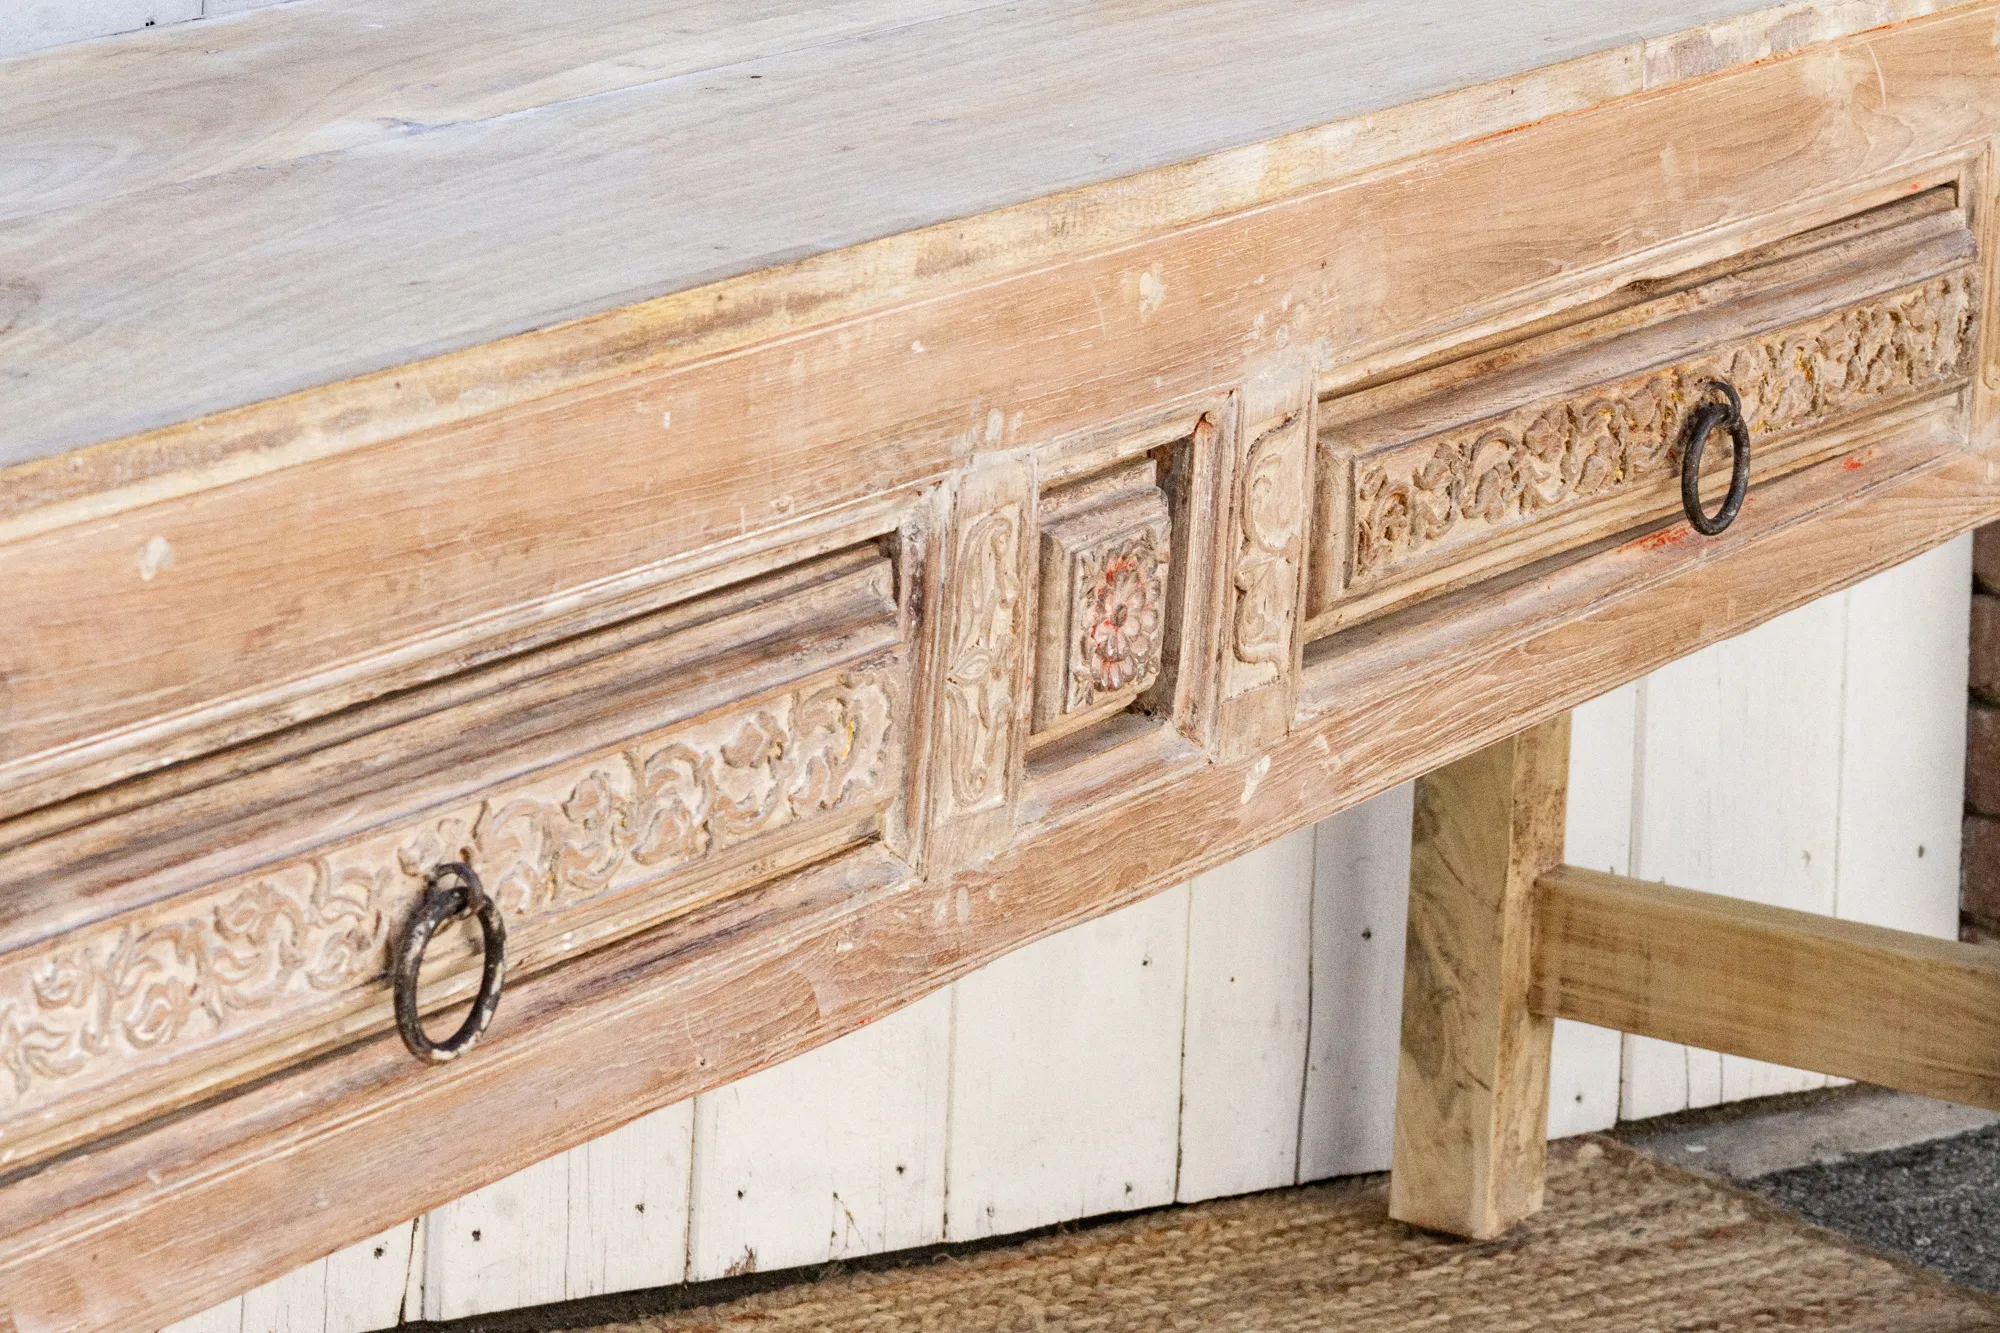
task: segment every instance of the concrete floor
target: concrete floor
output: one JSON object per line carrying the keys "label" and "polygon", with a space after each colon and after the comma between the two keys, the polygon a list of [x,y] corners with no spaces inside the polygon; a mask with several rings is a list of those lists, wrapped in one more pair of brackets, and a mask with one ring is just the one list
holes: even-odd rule
{"label": "concrete floor", "polygon": [[1663,1161],[1735,1182],[1812,1221],[1876,1249],[1900,1255],[1963,1285],[2000,1296],[2000,1115],[1897,1093],[1858,1087],[1780,1098],[1625,1125],[1617,1136]]}

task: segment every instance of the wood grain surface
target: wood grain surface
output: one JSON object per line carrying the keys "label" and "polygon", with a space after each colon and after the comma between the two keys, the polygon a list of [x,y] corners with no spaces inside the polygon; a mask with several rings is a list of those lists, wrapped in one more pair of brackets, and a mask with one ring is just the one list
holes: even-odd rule
{"label": "wood grain surface", "polygon": [[[8,203],[0,262],[11,275],[10,408],[0,461],[16,462],[310,388],[790,261],[1314,129],[1322,140],[1279,150],[1286,176],[1369,136],[1357,120],[1417,101],[1510,81],[1515,85],[1396,135],[1402,153],[1520,124],[1781,48],[1931,12],[1931,0],[1852,3],[1802,25],[1749,0],[1558,8],[1512,1],[1473,25],[1442,11],[1414,22],[1396,6],[1032,5],[874,3],[610,6],[579,19],[512,0],[406,6],[344,0],[300,13],[278,8],[11,62],[5,156],[34,165]],[[1210,175],[1243,206],[1267,201],[1263,150]],[[121,393],[95,393],[89,368],[117,363]],[[1320,52],[1342,49],[1346,77],[1324,78]],[[1734,20],[1719,39],[1698,40],[1713,20]]]}
{"label": "wood grain surface", "polygon": [[1789,1066],[1799,1066],[1959,1103],[2000,1110],[2000,1050],[1980,1021],[2000,1004],[2000,959],[1978,946],[1565,866],[1543,875],[1536,884],[1532,1007],[1537,1011]]}
{"label": "wood grain surface", "polygon": [[[1500,859],[1461,856],[1436,805],[1419,822],[1415,879],[1494,918],[1485,950],[1442,946],[1404,976],[1451,1031],[1429,1109],[1470,1148],[1415,1172],[1420,1082],[1398,1151],[1405,1213],[1484,1235],[1532,1206],[1550,1030],[1521,1009],[1526,885],[1560,853],[1559,744],[1509,740],[1631,680],[1920,552],[2000,512],[1994,340],[1977,347],[1995,259],[1989,140],[2000,127],[1989,3],[1776,54],[1734,27],[1709,56],[1678,46],[1659,80],[1643,34],[1610,63],[1640,86],[1489,137],[1456,138],[1485,111],[1437,103],[1421,135],[1350,154],[1329,137],[1261,159],[1254,187],[1178,167],[1056,198],[1067,177],[1034,174],[1043,203],[646,305],[0,473],[19,503],[0,531],[0,577],[18,633],[0,639],[2,845],[22,864],[15,943],[157,906],[175,876],[299,867],[355,821],[401,818],[336,771],[393,770],[420,731],[471,787],[564,743],[624,746],[603,719],[630,708],[671,729],[690,689],[721,731],[681,747],[694,773],[796,764],[808,798],[835,792],[843,763],[881,769],[868,800],[796,839],[732,852],[727,890],[523,935],[530,956],[488,1041],[438,1078],[364,1024],[202,1084],[145,1129],[59,1152],[95,1132],[49,1102],[47,1158],[0,1168],[0,1311],[26,1331],[164,1320],[275,1278],[255,1299],[290,1311],[288,1268],[426,1211],[424,1310],[457,1316],[608,1281],[518,1228],[487,1246],[485,1218],[572,1210],[581,1234],[636,1229],[639,1198],[558,1151],[693,1098],[689,1151],[747,1182],[766,1169],[711,1116],[717,1087],[864,1026],[956,980],[948,1041],[991,1057],[950,1067],[947,1238],[1040,1224],[1057,1180],[1094,1211],[1282,1176],[1283,1125],[1181,1173],[1185,1110],[1158,1118],[1167,1091],[1260,1046],[1149,1018],[1242,961],[1195,931],[1188,878],[1489,746],[1502,766]],[[1832,373],[1902,389],[1792,423],[1801,440],[1718,538],[1637,510],[1326,635],[1308,613],[1315,548],[1348,536],[1313,498],[1321,407],[1550,336],[1590,363],[1605,317],[1642,340],[1666,325],[1635,291],[1689,304],[1688,334],[1645,344],[1676,367],[1823,319],[1854,325],[1852,356],[1813,359],[1805,382],[1830,403]],[[364,75],[251,135],[278,157],[135,186],[117,207],[142,225],[161,208],[296,206],[358,162],[347,218],[373,227],[369,190],[526,219],[558,192],[574,244],[524,279],[592,297],[593,230],[625,226],[603,183],[674,197],[646,165],[678,128],[813,109],[782,91],[802,69],[858,51],[944,108],[1003,96],[1002,82],[923,55],[955,23],[1074,37],[1052,70],[1153,32],[1185,45],[1219,10],[953,11],[916,23],[885,0],[742,36],[741,60],[650,76],[543,49],[530,21],[478,90]],[[1146,525],[1166,556],[1157,683],[1031,748],[1043,519],[1061,524],[1063,491],[1150,466]],[[877,722],[837,718],[819,748],[785,731],[772,687],[864,666],[882,676]],[[304,153],[290,137],[355,106],[490,95],[500,103],[428,133],[345,126],[346,145]],[[632,630],[734,596],[715,658],[642,670]],[[239,269],[280,256],[291,279],[233,310],[289,357],[276,317],[340,267],[302,262],[309,226],[265,252],[251,233]],[[660,823],[577,782],[542,819],[629,857]],[[436,264],[440,311],[497,308],[491,271],[453,290],[460,231],[416,226],[396,260]],[[826,1237],[928,1233],[925,1173],[902,1201],[842,1208]],[[1240,84],[1239,50],[1214,35],[1180,104],[1206,124],[1255,113],[1255,98],[1208,117],[1199,90]],[[1021,947],[1081,922],[1130,967],[1110,978]],[[919,176],[1003,127],[966,107],[966,125],[900,145]],[[1003,1076],[1072,1122],[1066,1139],[1017,1123],[975,1080]],[[742,262],[768,269],[759,213],[720,170],[686,204],[752,216]],[[714,1208],[677,1257],[705,1271],[751,1262]],[[856,562],[849,593],[756,594],[820,560]],[[0,254],[70,226],[87,203],[0,220]],[[52,262],[115,275],[134,262],[89,228]],[[22,974],[43,1007],[88,993],[69,959]],[[864,169],[827,152],[788,176],[794,201]],[[241,865],[190,859],[187,847],[244,819]],[[0,352],[55,338],[89,363],[96,334],[36,324]],[[480,153],[521,132],[533,187]],[[19,1068],[40,1068],[42,1032],[5,1019]],[[1410,938],[1444,942],[1461,909],[1416,912]],[[833,248],[857,239],[831,196],[812,221]],[[1526,370],[1488,411],[1553,401]],[[897,139],[893,96],[860,109],[875,143]],[[1894,379],[1925,350],[1894,329],[1937,331],[1931,374]],[[536,873],[560,889],[576,851],[559,837]],[[1840,225],[1835,264],[1786,238]],[[1326,18],[1317,10],[1254,26],[1253,44]],[[40,422],[59,416],[32,374],[18,402]],[[1073,1022],[1080,1010],[1132,1028],[1122,1043]],[[1026,134],[1066,110],[1052,101],[1003,126]],[[1353,12],[1403,42],[1416,28],[1369,8]],[[429,298],[399,287],[381,330]],[[83,894],[36,898],[36,867]],[[771,1252],[820,1254],[816,1225]],[[1304,903],[1294,865],[1272,919]],[[1562,391],[1622,381],[1584,365]],[[1841,220],[1885,207],[1895,234]],[[670,210],[646,263],[678,245]],[[912,202],[876,177],[875,210]],[[500,679],[548,656],[548,681]],[[328,0],[328,33],[364,11]],[[1226,1118],[1196,1095],[1196,1128]],[[220,898],[215,929],[244,934]]]}
{"label": "wood grain surface", "polygon": [[[663,603],[702,570],[831,525],[861,496],[923,487],[983,451],[1014,449],[1248,380],[1254,363],[1311,352],[1324,389],[1645,278],[1708,262],[1898,195],[1990,131],[1989,64],[1958,58],[1988,41],[1991,15],[1973,8],[1715,76],[1698,97],[1632,97],[1216,221],[1155,232],[1123,248],[981,284],[965,271],[925,300],[865,268],[849,275],[886,303],[843,321],[760,329],[799,335],[735,354],[659,325],[668,360],[600,364],[598,377],[512,404],[489,393],[515,376],[507,360],[461,367],[463,388],[408,377],[424,404],[456,403],[477,384],[481,413],[375,435],[383,407],[305,399],[206,424],[188,438],[217,461],[237,428],[259,442],[255,468],[186,474],[187,495],[141,488],[106,508],[34,507],[0,537],[0,576],[15,616],[36,631],[0,645],[9,714],[0,779],[50,795],[103,783],[449,673],[470,653],[521,640],[555,619]],[[1595,146],[1608,141],[1677,146],[1597,170]],[[65,488],[96,465],[77,453],[51,471]],[[1701,189],[1676,164],[1700,145]],[[549,516],[563,515],[563,541],[545,539]],[[108,618],[126,627],[113,643],[97,630]]]}
{"label": "wood grain surface", "polygon": [[1564,714],[1431,771],[1416,782],[1390,1216],[1414,1225],[1480,1240],[1497,1235],[1541,1208],[1552,1036],[1550,1016],[1529,1008],[1537,876],[1561,863],[1571,720]]}
{"label": "wood grain surface", "polygon": [[[1774,483],[1712,551],[1673,541],[1637,544],[1627,555],[1655,573],[1522,639],[1435,663],[1433,676],[1382,695],[1343,694],[1258,756],[1179,772],[1167,801],[1162,784],[1126,786],[1120,799],[1053,809],[1004,852],[935,883],[911,882],[897,860],[879,851],[837,862],[523,982],[487,1039],[447,1082],[430,1081],[390,1037],[321,1061],[310,1091],[282,1079],[193,1113],[153,1133],[8,1181],[0,1266],[13,1317],[22,1330],[166,1320],[187,1313],[634,1118],[836,1036],[1032,939],[1146,896],[1666,663],[2000,515],[2000,487],[1977,456],[1916,451],[1930,461],[1889,472],[1887,447],[1861,469],[1887,473],[1859,494],[1821,495],[1810,472]],[[242,1205],[292,1191],[315,1206],[280,1219]],[[99,1262],[109,1253],[150,1255],[144,1266]],[[1439,692],[1468,702],[1440,715]]]}

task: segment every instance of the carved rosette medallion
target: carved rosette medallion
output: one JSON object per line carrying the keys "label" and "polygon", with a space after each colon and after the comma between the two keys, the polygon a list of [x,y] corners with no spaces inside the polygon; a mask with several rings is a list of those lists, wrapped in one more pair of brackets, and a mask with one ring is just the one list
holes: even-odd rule
{"label": "carved rosette medallion", "polygon": [[0,960],[0,1127],[65,1098],[128,1082],[140,1068],[182,1061],[259,1031],[274,1038],[365,1003],[380,1003],[386,1023],[389,938],[422,892],[424,874],[441,860],[469,859],[510,918],[509,938],[529,945],[567,929],[573,910],[831,811],[861,811],[884,800],[898,747],[899,665],[885,660],[829,674],[785,693],[729,707],[508,785],[484,799],[326,847],[317,853],[123,915]]}
{"label": "carved rosette medallion", "polygon": [[1824,316],[1730,343],[1709,354],[1452,430],[1357,460],[1354,476],[1351,566],[1356,586],[1381,581],[1402,567],[1496,536],[1546,514],[1580,506],[1594,498],[1677,477],[1682,427],[1712,378],[1726,378],[1739,389],[1754,440],[1809,429],[1841,416],[1935,390],[1966,374],[1976,339],[1976,278],[1966,269]]}
{"label": "carved rosette medallion", "polygon": [[1145,687],[1159,674],[1164,622],[1165,561],[1158,536],[1149,529],[1122,549],[1078,561],[1077,626],[1072,643],[1071,685],[1068,700],[1070,708],[1087,707],[1100,696]]}
{"label": "carved rosette medallion", "polygon": [[1245,452],[1237,500],[1239,532],[1232,579],[1235,596],[1230,638],[1232,659],[1227,676],[1228,694],[1237,695],[1280,679],[1289,664],[1298,601],[1303,540],[1308,443],[1302,414],[1294,414],[1256,429]]}
{"label": "carved rosette medallion", "polygon": [[1167,619],[1165,606],[1171,550],[1168,504],[1164,495],[1150,484],[1067,514],[1045,526],[1041,535],[1041,589],[1034,712],[1036,728],[1136,696],[1158,679],[1163,659]]}

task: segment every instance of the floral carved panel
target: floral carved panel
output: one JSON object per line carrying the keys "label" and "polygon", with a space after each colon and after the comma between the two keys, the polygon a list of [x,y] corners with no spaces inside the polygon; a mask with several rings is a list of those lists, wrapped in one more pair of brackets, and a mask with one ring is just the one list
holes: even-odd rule
{"label": "floral carved panel", "polygon": [[1064,515],[1044,527],[1041,534],[1041,588],[1033,723],[1039,729],[1137,694],[1157,681],[1163,660],[1171,546],[1167,499],[1157,488],[1146,487]]}
{"label": "floral carved panel", "polygon": [[152,1072],[184,1080],[206,1060],[372,1008],[387,1022],[386,972],[392,936],[421,893],[426,872],[443,860],[468,860],[509,917],[509,948],[531,953],[589,916],[592,905],[710,861],[733,848],[818,822],[861,819],[890,799],[901,746],[904,668],[899,654],[821,674],[798,686],[638,736],[626,743],[511,782],[477,800],[389,824],[288,861],[143,908],[0,959],[0,1153],[17,1140],[44,1107],[136,1095]]}
{"label": "floral carved panel", "polygon": [[[1740,391],[1754,442],[1826,424],[1836,418],[1940,389],[1968,373],[1975,342],[1976,278],[1962,270],[1825,315],[1729,342],[1708,354],[1553,399],[1359,458],[1353,467],[1351,562],[1353,586],[1366,586],[1489,540],[1549,515],[1651,484],[1675,485],[1685,424],[1712,379],[1727,379]],[[1716,450],[1716,466],[1726,465],[1727,450]]]}

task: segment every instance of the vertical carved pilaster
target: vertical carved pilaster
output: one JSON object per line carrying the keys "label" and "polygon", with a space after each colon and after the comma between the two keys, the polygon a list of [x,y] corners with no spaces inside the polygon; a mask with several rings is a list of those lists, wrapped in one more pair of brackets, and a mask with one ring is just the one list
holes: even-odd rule
{"label": "vertical carved pilaster", "polygon": [[1292,710],[1299,652],[1298,627],[1302,599],[1313,429],[1314,381],[1310,369],[1302,366],[1271,371],[1246,384],[1243,395],[1239,450],[1228,541],[1229,575],[1226,584],[1217,716],[1217,746],[1226,754],[1243,754],[1284,733]]}
{"label": "vertical carved pilaster", "polygon": [[997,849],[1010,838],[1023,761],[1030,697],[1028,653],[1034,484],[1031,460],[1023,455],[980,460],[962,477],[953,505],[938,597],[934,740],[928,777],[933,797],[932,861],[950,865]]}

